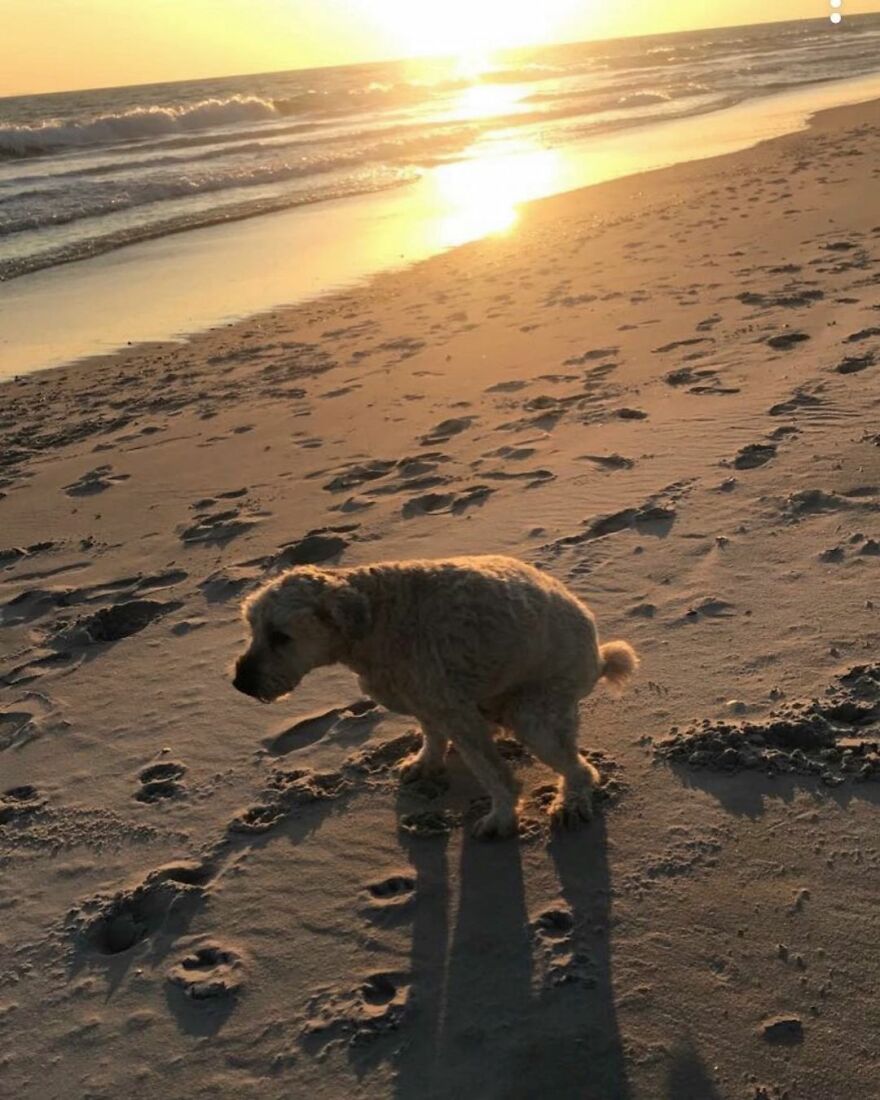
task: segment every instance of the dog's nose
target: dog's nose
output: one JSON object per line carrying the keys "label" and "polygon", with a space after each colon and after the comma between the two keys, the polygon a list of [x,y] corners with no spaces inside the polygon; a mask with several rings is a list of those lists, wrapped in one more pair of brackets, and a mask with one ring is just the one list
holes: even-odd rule
{"label": "dog's nose", "polygon": [[233,681],[233,687],[237,690],[251,697],[256,697],[256,680],[253,667],[247,663],[246,659],[240,659],[236,664],[235,675]]}

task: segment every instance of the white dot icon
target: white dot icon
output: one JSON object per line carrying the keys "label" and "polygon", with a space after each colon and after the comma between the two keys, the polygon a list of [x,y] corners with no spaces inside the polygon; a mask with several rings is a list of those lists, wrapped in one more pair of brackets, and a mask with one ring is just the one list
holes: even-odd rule
{"label": "white dot icon", "polygon": [[831,23],[838,24],[842,21],[842,15],[838,12],[833,12],[830,16]]}

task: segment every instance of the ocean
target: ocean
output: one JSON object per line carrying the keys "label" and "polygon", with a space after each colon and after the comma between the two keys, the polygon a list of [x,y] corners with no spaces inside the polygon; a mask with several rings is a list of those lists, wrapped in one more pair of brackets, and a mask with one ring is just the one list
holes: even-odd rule
{"label": "ocean", "polygon": [[847,18],[837,27],[825,19],[503,52],[479,67],[451,59],[386,63],[0,99],[0,279],[8,281],[47,268],[197,228],[306,205],[315,208],[341,198],[412,186],[429,172],[512,147],[557,150],[603,135],[716,112],[759,97],[880,71],[880,14]]}

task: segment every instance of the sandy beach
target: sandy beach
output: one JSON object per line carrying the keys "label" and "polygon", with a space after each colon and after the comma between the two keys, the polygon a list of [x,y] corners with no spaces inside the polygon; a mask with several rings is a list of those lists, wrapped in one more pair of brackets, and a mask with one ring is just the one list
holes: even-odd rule
{"label": "sandy beach", "polygon": [[[531,1100],[869,1100],[880,1095],[877,882],[880,553],[880,102],[820,113],[808,130],[735,154],[605,183],[526,206],[516,227],[340,294],[201,333],[10,380],[0,387],[0,1092],[18,1099],[130,1096]],[[600,690],[583,705],[581,744],[603,777],[603,802],[594,822],[568,834],[550,830],[545,810],[552,774],[512,744],[505,747],[524,789],[521,837],[492,843],[471,839],[469,825],[484,805],[482,790],[453,755],[448,787],[400,786],[395,768],[417,745],[413,722],[362,699],[355,678],[339,668],[315,673],[281,704],[264,708],[231,690],[230,668],[244,641],[241,598],[282,567],[491,552],[519,556],[564,580],[595,612],[603,639],[624,637],[640,651],[642,671],[622,700]]]}

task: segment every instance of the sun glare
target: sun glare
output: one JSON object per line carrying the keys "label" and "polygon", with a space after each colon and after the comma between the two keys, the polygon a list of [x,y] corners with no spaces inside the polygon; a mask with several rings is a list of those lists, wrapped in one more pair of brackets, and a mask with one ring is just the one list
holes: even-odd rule
{"label": "sun glare", "polygon": [[487,0],[446,0],[418,3],[413,0],[371,0],[370,15],[393,34],[406,56],[447,55],[460,57],[466,66],[475,61],[484,68],[487,57],[495,50],[509,46],[536,44],[550,40],[576,6],[575,0]]}
{"label": "sun glare", "polygon": [[458,245],[486,235],[504,233],[517,222],[519,205],[537,197],[550,193],[559,182],[561,175],[561,159],[558,151],[534,146],[517,148],[515,152],[498,152],[440,166],[433,171],[433,179],[442,212],[437,224],[438,243],[445,247]]}
{"label": "sun glare", "polygon": [[453,117],[460,119],[479,118],[489,116],[495,116],[525,110],[525,106],[520,103],[528,90],[524,85],[480,83],[476,81],[460,92],[456,99]]}

